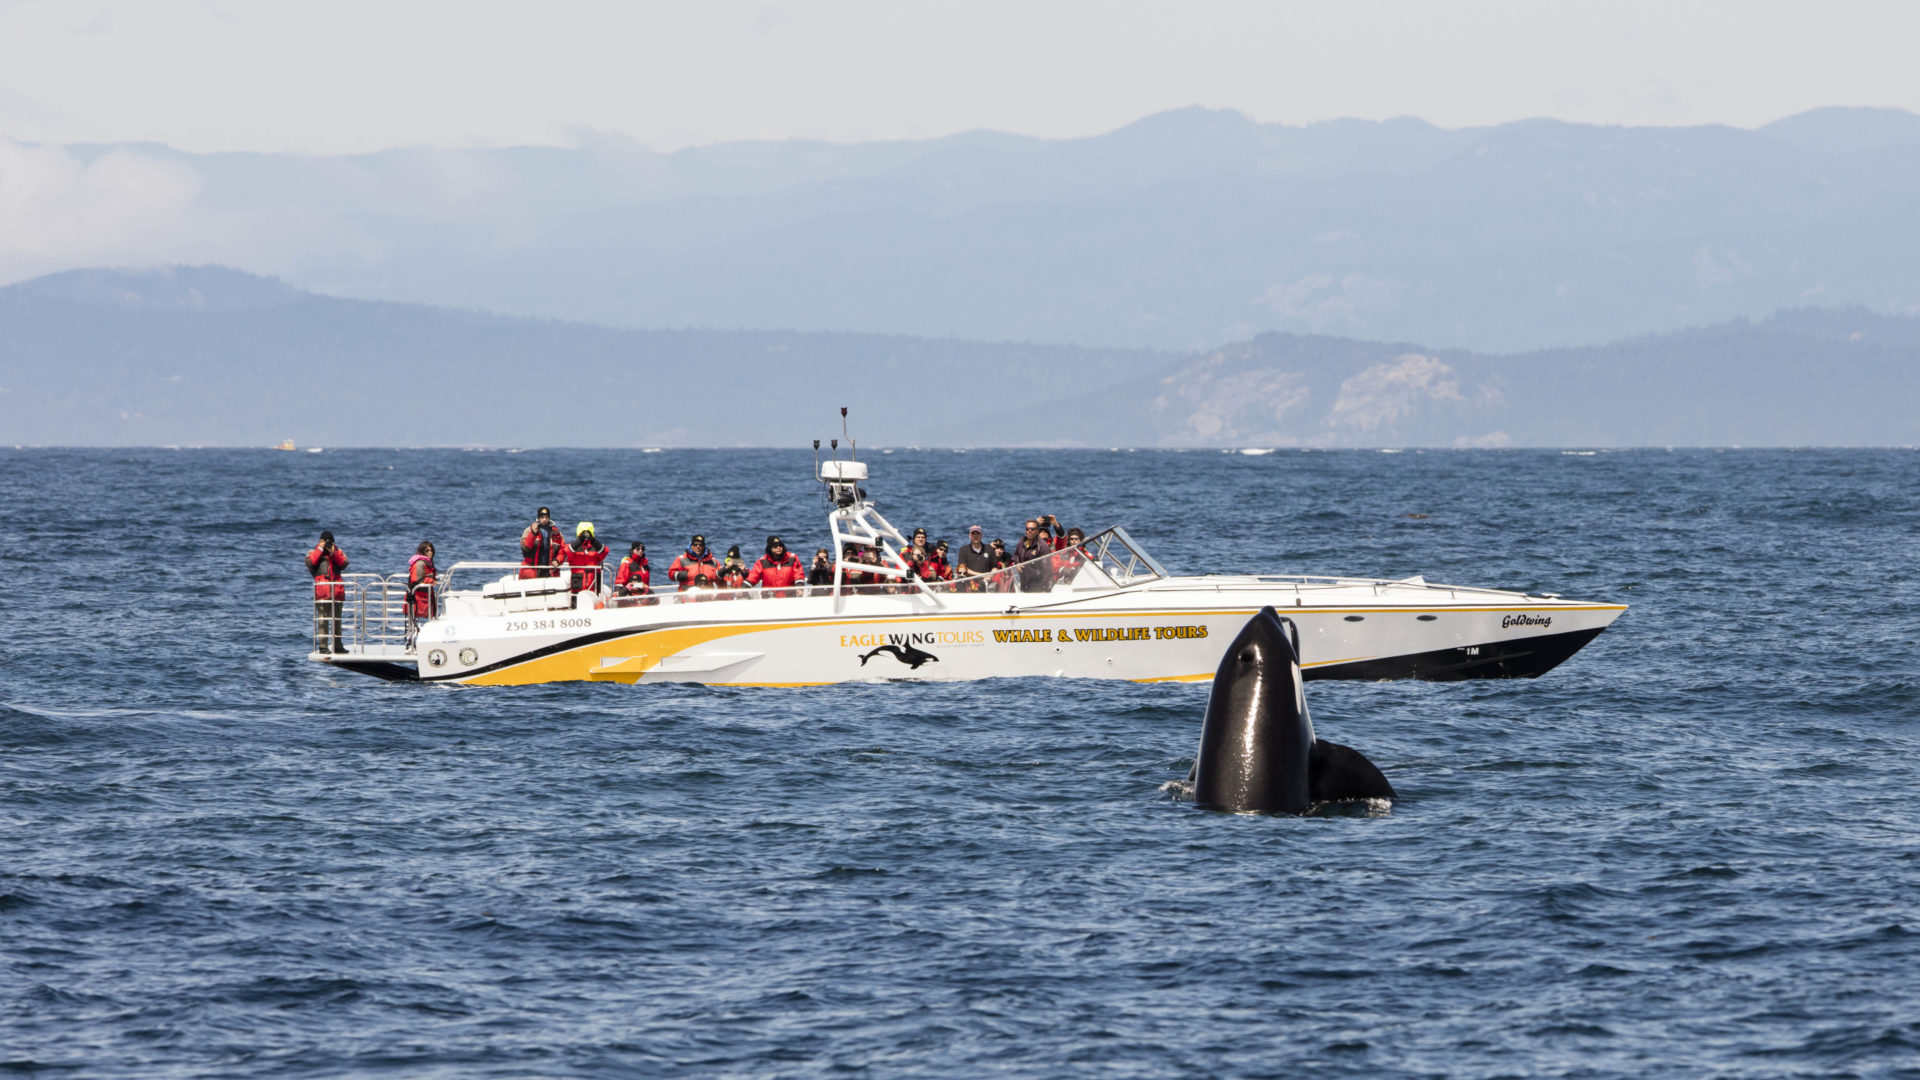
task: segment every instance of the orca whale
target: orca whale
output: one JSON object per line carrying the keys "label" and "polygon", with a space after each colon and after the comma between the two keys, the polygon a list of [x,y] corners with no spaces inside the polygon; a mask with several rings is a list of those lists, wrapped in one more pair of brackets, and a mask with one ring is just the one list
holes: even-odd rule
{"label": "orca whale", "polygon": [[1318,803],[1398,797],[1382,773],[1357,750],[1316,738],[1305,700],[1292,622],[1281,618],[1270,605],[1254,615],[1227,649],[1213,681],[1191,779],[1194,800],[1199,806],[1235,812],[1301,813]]}
{"label": "orca whale", "polygon": [[861,666],[865,666],[868,660],[880,653],[885,652],[889,653],[902,663],[907,664],[910,669],[916,669],[925,663],[938,661],[938,657],[915,647],[910,644],[904,647],[886,643],[859,657]]}

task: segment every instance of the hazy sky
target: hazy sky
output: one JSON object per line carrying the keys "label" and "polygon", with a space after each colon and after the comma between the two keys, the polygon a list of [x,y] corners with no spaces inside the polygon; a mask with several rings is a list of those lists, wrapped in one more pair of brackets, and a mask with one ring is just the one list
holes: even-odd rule
{"label": "hazy sky", "polygon": [[1263,121],[1301,123],[1332,118],[1414,115],[1451,127],[1544,115],[1595,123],[1755,125],[1821,104],[1888,105],[1920,111],[1920,4],[1850,2],[1405,2],[1035,2],[716,3],[266,2],[207,0],[0,0],[0,138],[47,142],[155,140],[190,149],[361,150],[411,144],[449,146],[571,142],[583,129],[625,133],[661,149],[746,138],[815,137],[842,141],[931,136],[980,127],[1049,136],[1093,134],[1160,110],[1192,104],[1238,108]]}

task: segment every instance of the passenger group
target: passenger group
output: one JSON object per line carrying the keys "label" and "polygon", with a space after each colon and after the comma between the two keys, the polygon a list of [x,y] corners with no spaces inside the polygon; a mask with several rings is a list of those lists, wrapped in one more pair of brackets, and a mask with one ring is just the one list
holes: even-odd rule
{"label": "passenger group", "polygon": [[[945,539],[930,543],[925,528],[916,528],[901,555],[909,574],[927,584],[950,582],[960,591],[1044,591],[1065,578],[1085,559],[1083,530],[1063,527],[1054,515],[1038,515],[1024,522],[1021,538],[1010,548],[999,538],[987,543],[980,524],[967,528],[968,542],[952,555]],[[792,596],[834,584],[836,564],[828,547],[817,548],[810,563],[803,563],[778,534],[767,537],[763,554],[748,566],[737,544],[716,560],[703,535],[695,534],[667,568],[667,578],[683,593],[711,593],[710,599],[726,598],[726,591],[754,587],[771,596]],[[569,591],[599,593],[609,551],[589,521],[579,522],[570,544],[543,505],[520,536],[522,579],[569,576]],[[304,559],[314,583],[316,652],[342,652],[342,620],[346,589],[341,576],[350,563],[328,530]],[[910,592],[914,582],[880,571],[884,557],[879,547],[847,543],[839,559],[845,585],[857,592]],[[415,628],[438,614],[433,543],[422,541],[409,561],[405,602],[410,646]],[[651,568],[644,543],[635,540],[615,571],[611,587],[617,603],[654,603]]]}

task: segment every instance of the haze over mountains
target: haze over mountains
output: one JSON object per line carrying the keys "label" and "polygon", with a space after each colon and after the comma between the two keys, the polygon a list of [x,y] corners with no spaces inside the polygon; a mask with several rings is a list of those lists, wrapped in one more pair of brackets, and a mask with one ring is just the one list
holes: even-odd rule
{"label": "haze over mountains", "polygon": [[879,335],[717,330],[633,330],[313,295],[276,281],[213,267],[152,272],[74,271],[0,289],[0,442],[43,445],[267,445],[290,436],[304,445],[661,446],[802,445],[836,431],[834,408],[851,405],[863,446],[1409,446],[1920,445],[1920,320],[1856,308],[1812,308],[1605,345],[1504,355],[1274,332],[1202,353],[994,343]]}
{"label": "haze over mountains", "polygon": [[1101,137],[1051,141],[978,131],[930,141],[867,144],[743,143],[661,154],[619,138],[592,139],[573,149],[403,150],[347,157],[181,153],[158,145],[25,147],[0,141],[0,154],[26,194],[0,272],[16,280],[64,267],[145,262],[227,264],[337,296],[417,302],[618,326],[853,332],[1134,349],[1206,350],[1274,331],[1420,343],[1423,349],[1523,350],[1597,344],[1810,305],[1860,305],[1883,314],[1920,312],[1920,116],[1896,110],[1822,109],[1757,128],[1615,128],[1541,120],[1453,131],[1413,120],[1263,126],[1233,112],[1190,109],[1150,117]]}

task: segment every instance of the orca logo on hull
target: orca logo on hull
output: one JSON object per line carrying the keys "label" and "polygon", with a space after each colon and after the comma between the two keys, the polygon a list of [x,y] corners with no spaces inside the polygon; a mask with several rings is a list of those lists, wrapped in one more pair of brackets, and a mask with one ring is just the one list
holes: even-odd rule
{"label": "orca logo on hull", "polygon": [[864,667],[869,659],[880,653],[888,653],[911,669],[917,669],[925,663],[939,661],[937,656],[919,649],[910,644],[904,646],[892,644],[884,644],[861,656],[860,663]]}

